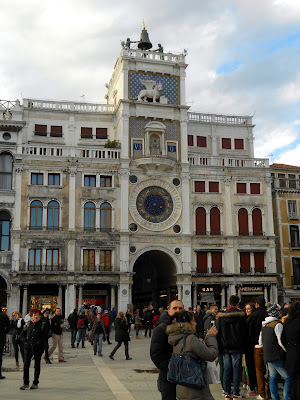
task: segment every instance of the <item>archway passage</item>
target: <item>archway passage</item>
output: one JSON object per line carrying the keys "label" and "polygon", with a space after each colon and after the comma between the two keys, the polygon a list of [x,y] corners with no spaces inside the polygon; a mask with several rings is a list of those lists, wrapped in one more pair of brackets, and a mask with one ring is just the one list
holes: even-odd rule
{"label": "archway passage", "polygon": [[177,291],[176,280],[176,267],[171,257],[162,251],[152,250],[141,255],[136,261],[134,265],[133,271],[135,274],[133,278],[132,301],[135,308],[142,309],[150,304],[156,309],[162,306],[167,306],[171,300],[175,299]]}
{"label": "archway passage", "polygon": [[6,294],[7,289],[7,285],[5,280],[0,274],[0,304],[2,304],[4,310],[5,309],[7,308],[7,292]]}

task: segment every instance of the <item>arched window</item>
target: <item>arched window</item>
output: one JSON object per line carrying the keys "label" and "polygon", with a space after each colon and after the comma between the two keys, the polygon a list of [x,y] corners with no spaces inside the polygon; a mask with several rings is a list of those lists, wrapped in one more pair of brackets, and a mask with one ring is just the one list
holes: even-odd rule
{"label": "arched window", "polygon": [[213,207],[210,211],[210,234],[213,235],[219,235],[221,234],[220,225],[220,211],[217,207]]}
{"label": "arched window", "polygon": [[10,214],[6,211],[0,211],[0,251],[8,251],[10,248],[10,218],[11,220]]}
{"label": "arched window", "polygon": [[95,207],[94,203],[90,202],[89,202],[85,204],[84,209],[84,230],[89,231],[94,231],[95,229]]}
{"label": "arched window", "polygon": [[259,236],[263,235],[262,224],[262,213],[260,209],[258,208],[254,208],[252,212],[252,217],[253,235],[255,236]]}
{"label": "arched window", "polygon": [[10,154],[6,153],[2,153],[0,156],[0,189],[8,189],[8,190],[12,189],[12,180],[13,162],[13,158]]}
{"label": "arched window", "polygon": [[42,228],[42,221],[43,207],[41,202],[36,200],[32,202],[30,206],[30,229],[33,230],[41,230]]}
{"label": "arched window", "polygon": [[51,201],[48,203],[47,210],[47,229],[50,230],[58,230],[59,228],[59,205],[57,201]]}
{"label": "arched window", "polygon": [[102,203],[100,207],[100,230],[103,231],[111,231],[112,225],[111,219],[112,215],[112,209],[110,204],[106,202],[104,203]]}
{"label": "arched window", "polygon": [[196,235],[206,235],[206,210],[202,207],[198,207],[196,210]]}
{"label": "arched window", "polygon": [[247,236],[249,235],[248,222],[248,212],[245,208],[241,208],[238,212],[238,217],[239,231],[239,235],[242,236]]}

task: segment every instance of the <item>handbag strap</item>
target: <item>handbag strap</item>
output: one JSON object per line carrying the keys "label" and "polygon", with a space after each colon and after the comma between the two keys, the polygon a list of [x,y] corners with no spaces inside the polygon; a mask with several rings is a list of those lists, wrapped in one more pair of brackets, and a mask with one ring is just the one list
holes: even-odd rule
{"label": "handbag strap", "polygon": [[182,346],[180,352],[182,355],[183,351],[183,350],[186,344],[186,340],[187,336],[186,335],[183,339]]}

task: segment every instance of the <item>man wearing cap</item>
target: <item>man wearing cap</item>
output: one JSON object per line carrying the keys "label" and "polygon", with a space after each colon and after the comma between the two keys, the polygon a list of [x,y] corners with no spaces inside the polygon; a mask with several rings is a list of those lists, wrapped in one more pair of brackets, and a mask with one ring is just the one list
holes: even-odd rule
{"label": "man wearing cap", "polygon": [[113,344],[110,341],[109,337],[110,331],[110,327],[111,317],[109,315],[108,310],[104,310],[103,315],[102,313],[102,318],[104,322],[105,330],[108,344]]}
{"label": "man wearing cap", "polygon": [[259,338],[259,342],[263,347],[263,351],[264,361],[268,366],[270,378],[270,388],[272,399],[279,399],[278,386],[277,379],[280,374],[285,381],[284,386],[284,400],[289,400],[290,396],[292,379],[290,374],[286,370],[282,359],[282,355],[286,350],[281,340],[282,330],[283,332],[283,326],[281,322],[280,306],[276,304],[272,304],[267,310],[268,317],[262,322],[262,330]]}

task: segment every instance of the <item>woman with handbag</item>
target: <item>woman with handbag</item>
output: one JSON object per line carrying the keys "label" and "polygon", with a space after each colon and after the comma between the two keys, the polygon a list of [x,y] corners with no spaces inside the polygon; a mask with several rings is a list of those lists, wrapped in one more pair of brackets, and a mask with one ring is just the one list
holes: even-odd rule
{"label": "woman with handbag", "polygon": [[16,368],[19,368],[19,349],[20,351],[22,356],[23,362],[24,364],[24,342],[22,338],[22,333],[25,323],[20,312],[14,312],[11,314],[10,321],[11,330],[12,338],[12,342],[14,350],[14,354],[16,363]]}
{"label": "woman with handbag", "polygon": [[114,357],[113,357],[117,350],[121,347],[122,343],[124,343],[126,360],[132,360],[132,359],[129,355],[129,348],[128,343],[130,340],[128,329],[128,326],[123,312],[119,312],[115,320],[115,340],[117,344],[109,356],[110,360],[114,360]]}
{"label": "woman with handbag", "polygon": [[[172,324],[168,326],[166,332],[169,336],[168,340],[169,344],[173,346],[173,353],[179,354],[185,358],[182,365],[186,367],[189,362],[191,368],[195,368],[195,375],[193,380],[185,379],[185,371],[182,367],[181,376],[181,385],[177,380],[176,392],[177,400],[214,400],[208,385],[206,375],[206,363],[203,361],[214,361],[218,355],[218,349],[216,337],[217,330],[214,326],[208,330],[204,341],[195,337],[196,323],[193,316],[190,312],[185,310],[174,314],[174,320]],[[169,368],[172,361],[173,356],[170,361]]]}

